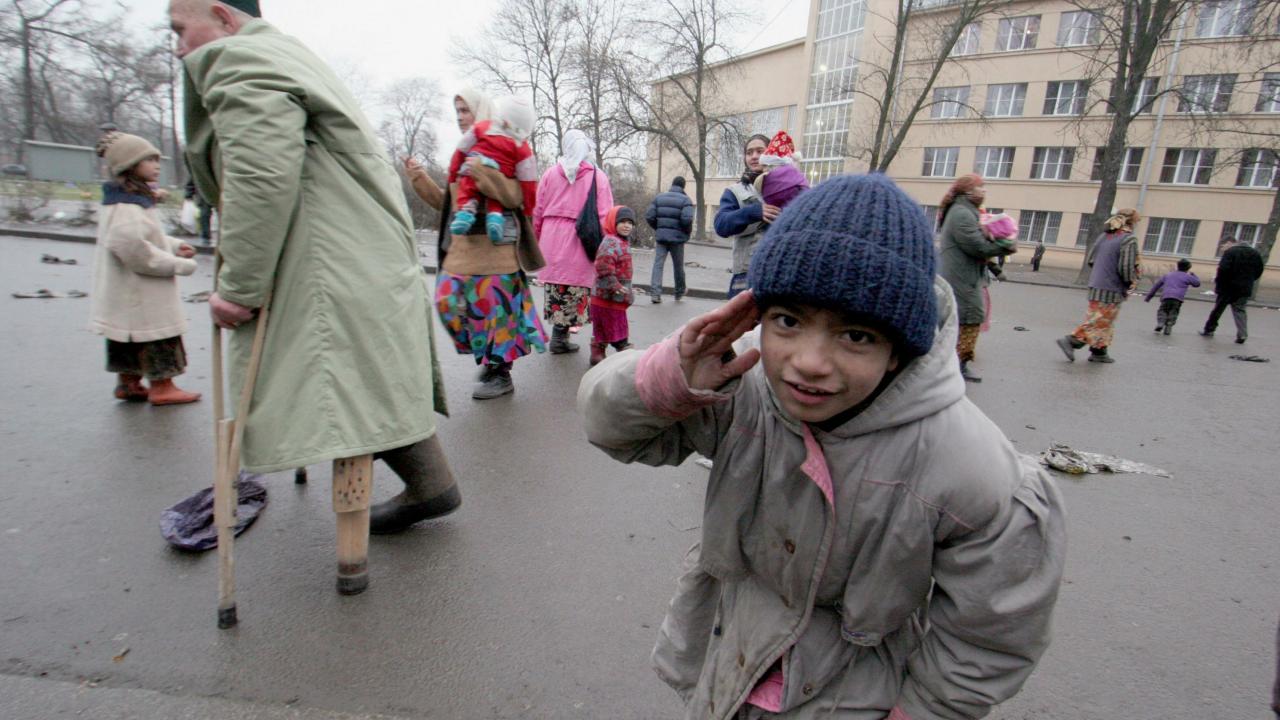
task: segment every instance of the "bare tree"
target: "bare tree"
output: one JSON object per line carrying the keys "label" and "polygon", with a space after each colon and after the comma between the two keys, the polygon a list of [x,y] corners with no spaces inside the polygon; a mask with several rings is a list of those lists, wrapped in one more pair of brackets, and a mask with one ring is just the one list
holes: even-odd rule
{"label": "bare tree", "polygon": [[621,119],[633,131],[647,134],[650,140],[672,150],[683,159],[693,177],[695,186],[696,238],[706,239],[706,208],[705,185],[712,133],[725,126],[726,104],[722,91],[720,74],[733,71],[732,66],[720,64],[732,54],[726,40],[744,16],[719,0],[663,0],[648,17],[639,21],[637,33],[647,38],[647,55],[636,51],[615,54],[610,65],[620,96]]}
{"label": "bare tree", "polygon": [[[1280,113],[1280,39],[1273,33],[1280,24],[1280,0],[1256,0],[1245,8],[1248,14],[1234,19],[1239,24],[1231,31],[1244,36],[1243,41],[1224,44],[1206,71],[1230,76],[1230,91],[1207,93],[1192,85],[1181,84],[1171,88],[1190,121],[1189,141],[1193,143],[1216,148],[1215,172],[1234,175],[1236,185],[1259,188],[1259,182],[1269,183],[1272,201],[1267,219],[1255,241],[1264,263],[1268,262],[1280,228],[1280,124],[1271,116],[1256,113]],[[1234,113],[1229,110],[1232,102],[1238,105]],[[1241,113],[1240,104],[1247,106]]]}
{"label": "bare tree", "polygon": [[[36,136],[36,71],[33,60],[33,49],[39,35],[61,35],[74,39],[79,39],[72,27],[82,6],[79,0],[13,0],[6,13],[16,20],[16,32],[9,30],[4,34],[17,44],[21,53],[23,120],[23,139],[34,140]],[[20,144],[18,151],[19,161],[23,156],[24,150]]]}
{"label": "bare tree", "polygon": [[570,85],[575,96],[573,124],[582,128],[596,145],[596,165],[603,167],[609,162],[623,159],[618,151],[628,149],[636,132],[619,119],[621,95],[614,84],[615,77],[610,68],[625,29],[635,19],[628,16],[620,0],[580,0],[574,19],[577,41],[571,46],[570,69]]}
{"label": "bare tree", "polygon": [[416,158],[425,165],[433,164],[439,143],[432,123],[441,120],[440,109],[442,94],[438,81],[430,78],[417,77],[396,81],[383,94],[383,103],[387,111],[380,132],[390,154],[395,158]]}
{"label": "bare tree", "polygon": [[[922,111],[934,105],[933,88],[943,70],[952,60],[957,44],[974,23],[1008,5],[1010,0],[896,0],[896,14],[892,19],[893,36],[871,38],[886,51],[887,63],[882,66],[866,59],[859,64],[859,78],[845,91],[868,98],[875,108],[876,123],[865,150],[871,172],[885,172],[896,157],[914,122]],[[966,107],[967,102],[957,102]]]}
{"label": "bare tree", "polygon": [[573,96],[570,77],[572,35],[577,7],[572,0],[501,0],[497,10],[491,17],[487,30],[478,41],[457,44],[451,49],[452,61],[464,69],[478,74],[486,87],[499,88],[511,94],[531,93],[539,124],[529,142],[536,155],[550,147],[554,154],[573,114]]}
{"label": "bare tree", "polygon": [[1090,269],[1087,261],[1092,247],[1113,209],[1131,125],[1142,114],[1148,112],[1167,88],[1153,90],[1152,83],[1158,83],[1159,74],[1150,76],[1167,65],[1174,45],[1163,41],[1170,37],[1180,17],[1192,7],[1194,0],[1070,0],[1083,20],[1085,41],[1077,46],[1076,54],[1083,59],[1085,80],[1094,88],[1106,84],[1106,94],[1095,93],[1096,100],[1083,110],[1082,116],[1088,116],[1096,110],[1104,112],[1111,118],[1105,129],[1106,141],[1100,150],[1099,175],[1100,184],[1094,208],[1088,219],[1086,249],[1077,278],[1078,283],[1087,282]]}

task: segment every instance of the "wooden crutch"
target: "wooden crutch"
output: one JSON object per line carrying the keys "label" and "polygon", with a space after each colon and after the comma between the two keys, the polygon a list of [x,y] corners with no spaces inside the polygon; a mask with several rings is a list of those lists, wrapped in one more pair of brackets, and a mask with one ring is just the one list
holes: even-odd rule
{"label": "wooden crutch", "polygon": [[[238,495],[236,488],[240,467],[240,454],[247,417],[260,365],[270,308],[271,295],[269,291],[258,314],[251,353],[234,418],[225,417],[222,330],[214,323],[212,336],[214,409],[216,434],[214,489],[214,518],[217,535],[219,577],[218,628],[225,629],[235,626],[238,621],[234,590],[234,533]],[[217,279],[221,265],[220,253],[215,255],[214,286],[216,293]]]}

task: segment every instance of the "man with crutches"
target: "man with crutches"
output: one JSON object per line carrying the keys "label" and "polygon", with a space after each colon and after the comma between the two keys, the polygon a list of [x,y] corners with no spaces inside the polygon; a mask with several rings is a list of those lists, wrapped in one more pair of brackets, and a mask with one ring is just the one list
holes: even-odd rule
{"label": "man with crutches", "polygon": [[[430,300],[399,178],[354,98],[317,55],[260,19],[258,0],[172,0],[169,13],[185,69],[185,123],[191,172],[202,196],[220,209],[219,267],[209,307],[215,324],[228,334],[227,362],[233,419],[225,424],[217,466],[223,489],[223,524],[235,501],[228,499],[230,480],[239,469],[263,473],[334,461],[334,510],[338,513],[339,591],[353,595],[365,589],[368,532],[398,532],[418,521],[447,514],[459,506],[461,498],[436,436],[434,410],[440,406],[438,368],[432,353]],[[373,459],[382,458],[406,484],[403,493],[369,510]],[[224,560],[223,625],[235,623],[228,553]]]}

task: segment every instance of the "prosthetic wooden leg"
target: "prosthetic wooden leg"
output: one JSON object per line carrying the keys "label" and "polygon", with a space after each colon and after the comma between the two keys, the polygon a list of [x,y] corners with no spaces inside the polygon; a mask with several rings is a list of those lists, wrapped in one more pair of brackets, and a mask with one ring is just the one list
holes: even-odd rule
{"label": "prosthetic wooden leg", "polygon": [[338,559],[337,590],[341,595],[354,595],[362,592],[368,587],[368,574],[367,567],[370,521],[370,502],[373,471],[373,455],[364,455],[355,457],[338,459],[333,463],[333,503],[337,521],[337,553]]}

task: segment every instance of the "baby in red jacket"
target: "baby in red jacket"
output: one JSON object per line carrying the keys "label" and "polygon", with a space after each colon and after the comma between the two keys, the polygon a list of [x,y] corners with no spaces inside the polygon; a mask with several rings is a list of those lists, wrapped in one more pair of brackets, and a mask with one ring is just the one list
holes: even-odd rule
{"label": "baby in red jacket", "polygon": [[481,196],[464,163],[469,156],[482,157],[483,163],[500,170],[505,176],[519,181],[524,201],[522,210],[527,215],[532,215],[535,203],[538,176],[536,160],[527,142],[532,133],[535,120],[532,108],[525,100],[512,96],[497,100],[493,119],[478,122],[464,135],[451,159],[448,178],[449,183],[458,182],[457,209],[449,229],[454,235],[468,235],[474,225],[481,198],[485,200],[485,230],[493,243],[502,242],[504,228],[503,207],[499,201]]}

